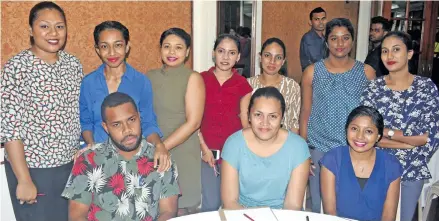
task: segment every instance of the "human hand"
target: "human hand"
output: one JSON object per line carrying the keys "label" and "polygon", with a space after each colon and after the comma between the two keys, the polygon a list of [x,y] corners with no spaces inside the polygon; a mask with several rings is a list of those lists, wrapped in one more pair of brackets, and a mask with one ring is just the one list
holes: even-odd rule
{"label": "human hand", "polygon": [[163,143],[160,143],[156,145],[156,148],[154,154],[154,168],[157,168],[158,166],[158,172],[163,172],[169,170],[169,169],[171,166],[170,158],[170,154]]}
{"label": "human hand", "polygon": [[30,181],[28,181],[18,182],[16,192],[16,196],[20,203],[21,204],[27,203],[28,204],[32,204],[37,202],[36,198],[37,196],[37,189],[31,179]]}

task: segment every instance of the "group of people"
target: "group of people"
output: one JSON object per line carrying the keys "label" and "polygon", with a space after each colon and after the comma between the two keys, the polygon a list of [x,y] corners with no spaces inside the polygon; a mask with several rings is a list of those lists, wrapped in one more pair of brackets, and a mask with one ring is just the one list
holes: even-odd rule
{"label": "group of people", "polygon": [[[375,42],[380,42],[379,57],[389,74],[376,78],[376,68],[350,58],[349,54],[354,44],[354,29],[349,19],[335,18],[326,24],[326,12],[320,7],[310,13],[311,30],[302,38],[300,56],[303,72],[301,85],[280,71],[286,60],[286,45],[278,38],[266,39],[258,56],[262,70],[260,75],[246,79],[233,68],[240,59],[242,47],[239,37],[228,34],[219,35],[214,43],[212,54],[215,65],[205,72],[198,73],[184,66],[191,49],[191,36],[181,28],[171,28],[163,32],[159,40],[162,67],[143,74],[125,62],[131,46],[129,30],[118,21],[105,21],[96,26],[94,32],[94,48],[104,64],[84,77],[81,64],[77,58],[62,50],[66,44],[67,22],[63,9],[52,2],[40,2],[31,9],[29,17],[31,32],[31,48],[21,52],[6,63],[1,75],[1,136],[7,152],[5,168],[16,220],[164,220],[197,212],[201,202],[201,211],[267,206],[271,208],[301,210],[307,185],[309,180],[313,212],[320,212],[321,201],[325,213],[360,220],[395,220],[401,186],[401,220],[411,220],[425,179],[430,177],[426,163],[439,146],[439,97],[437,89],[430,79],[410,74],[407,64],[413,54],[410,38],[406,33],[388,31]],[[80,149],[81,139],[86,144]]]}

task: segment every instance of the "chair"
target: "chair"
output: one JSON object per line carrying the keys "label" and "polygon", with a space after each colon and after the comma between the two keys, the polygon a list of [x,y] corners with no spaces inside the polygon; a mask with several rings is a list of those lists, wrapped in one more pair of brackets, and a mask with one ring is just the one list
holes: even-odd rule
{"label": "chair", "polygon": [[[430,187],[430,188],[427,194],[426,204],[422,215],[422,221],[427,221],[429,217],[428,216],[432,208],[431,207],[432,202],[434,198],[439,196],[439,181],[435,183]],[[433,209],[435,209],[434,207]]]}

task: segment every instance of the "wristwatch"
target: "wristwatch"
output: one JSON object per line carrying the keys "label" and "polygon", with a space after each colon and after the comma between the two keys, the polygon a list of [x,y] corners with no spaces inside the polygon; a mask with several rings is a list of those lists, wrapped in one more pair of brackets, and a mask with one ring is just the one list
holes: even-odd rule
{"label": "wristwatch", "polygon": [[387,135],[389,139],[392,139],[393,135],[394,137],[395,132],[391,129],[389,129]]}

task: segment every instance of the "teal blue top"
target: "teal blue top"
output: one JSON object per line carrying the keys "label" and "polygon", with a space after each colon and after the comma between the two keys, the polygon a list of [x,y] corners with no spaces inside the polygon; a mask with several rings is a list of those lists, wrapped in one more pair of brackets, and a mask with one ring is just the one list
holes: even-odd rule
{"label": "teal blue top", "polygon": [[290,181],[291,173],[294,169],[310,157],[309,149],[306,142],[299,136],[293,133],[289,132],[288,137],[282,147],[274,154],[268,157],[261,157],[253,153],[248,147],[241,129],[230,136],[223,147],[222,158],[225,161],[238,171],[239,177],[239,203],[246,207],[256,207],[263,206],[278,209],[283,208],[284,201],[289,181]]}

